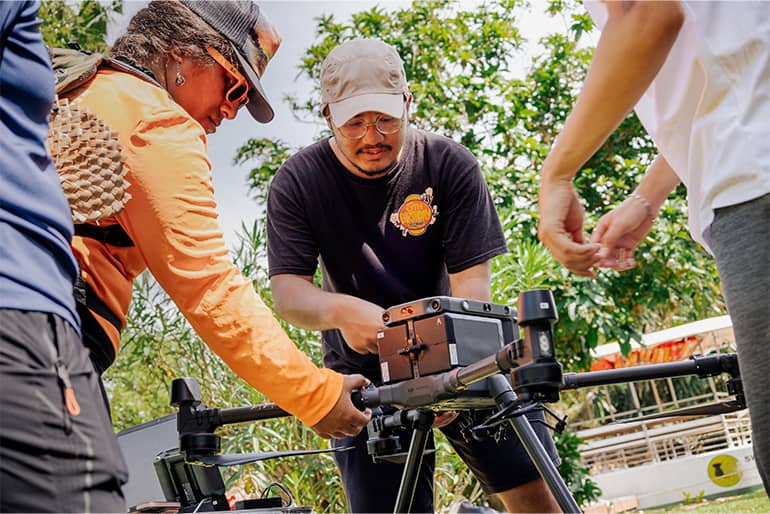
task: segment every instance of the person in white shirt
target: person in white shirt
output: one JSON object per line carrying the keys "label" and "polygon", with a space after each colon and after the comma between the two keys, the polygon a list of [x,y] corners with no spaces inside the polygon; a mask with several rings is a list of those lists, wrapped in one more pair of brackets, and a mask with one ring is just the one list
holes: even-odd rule
{"label": "person in white shirt", "polygon": [[[752,423],[755,459],[767,492],[770,488],[770,304],[765,294],[770,288],[770,5],[762,2],[586,2],[586,6],[602,31],[583,89],[543,167],[539,203],[540,210],[539,237],[559,262],[576,274],[595,277],[595,266],[624,270],[634,267],[633,252],[652,226],[660,206],[681,180],[687,188],[691,235],[715,256],[737,341],[739,363]],[[610,135],[633,107],[660,152],[634,192],[620,205],[600,219],[589,241],[583,235],[583,210],[572,182],[579,169]]]}

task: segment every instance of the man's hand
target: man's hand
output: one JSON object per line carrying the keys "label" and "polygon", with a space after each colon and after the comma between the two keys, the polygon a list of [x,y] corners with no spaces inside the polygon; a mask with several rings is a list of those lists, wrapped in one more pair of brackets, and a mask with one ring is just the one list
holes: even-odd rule
{"label": "man's hand", "polygon": [[647,208],[637,200],[628,198],[620,205],[602,217],[599,221],[592,235],[591,240],[596,243],[600,243],[603,247],[600,253],[602,257],[597,266],[623,271],[634,267],[633,252],[652,227],[653,221]]}
{"label": "man's hand", "polygon": [[351,296],[346,296],[343,301],[335,309],[335,325],[341,332],[349,347],[360,354],[378,354],[376,339],[377,331],[385,326],[382,318],[383,308],[365,300]]}
{"label": "man's hand", "polygon": [[341,394],[332,410],[318,423],[311,428],[322,438],[339,438],[357,435],[367,424],[371,417],[371,410],[359,411],[351,402],[351,392],[366,386],[370,383],[364,376],[357,375],[345,375]]}
{"label": "man's hand", "polygon": [[551,252],[556,260],[574,273],[590,277],[595,277],[595,273],[589,269],[601,259],[599,252],[601,245],[585,241],[583,233],[584,212],[578,196],[571,182],[566,180],[558,180],[550,181],[544,180],[541,185],[539,196],[539,207],[540,215],[538,231],[538,236],[540,240]]}
{"label": "man's hand", "polygon": [[296,326],[311,330],[322,330],[339,329],[349,346],[355,351],[362,354],[377,354],[376,334],[378,329],[383,328],[382,314],[385,309],[368,301],[346,294],[326,292],[313,284],[311,276],[284,274],[271,277],[271,285],[276,313],[282,318]]}

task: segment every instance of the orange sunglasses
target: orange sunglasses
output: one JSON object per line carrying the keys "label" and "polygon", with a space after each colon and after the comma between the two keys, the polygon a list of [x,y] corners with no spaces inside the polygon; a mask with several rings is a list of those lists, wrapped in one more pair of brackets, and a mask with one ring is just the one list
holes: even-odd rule
{"label": "orange sunglasses", "polygon": [[206,49],[209,54],[236,82],[230,87],[225,96],[228,102],[241,106],[246,105],[248,101],[249,86],[246,80],[236,67],[224,57],[221,53],[211,46],[206,46]]}

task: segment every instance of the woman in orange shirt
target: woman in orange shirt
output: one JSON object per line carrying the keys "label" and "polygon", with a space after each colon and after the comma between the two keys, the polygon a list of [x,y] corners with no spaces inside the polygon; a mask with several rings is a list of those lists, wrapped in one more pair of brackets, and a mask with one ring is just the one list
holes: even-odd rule
{"label": "woman in orange shirt", "polygon": [[258,122],[270,122],[274,114],[259,80],[281,39],[256,5],[250,2],[182,1],[153,1],[132,18],[125,34],[118,38],[111,51],[111,57],[145,74],[128,73],[115,67],[100,69],[94,79],[77,92],[76,103],[100,117],[118,136],[126,166],[131,198],[120,214],[86,230],[72,242],[86,286],[87,307],[80,305],[84,337],[98,371],[103,372],[114,360],[131,298],[133,279],[148,268],[203,340],[241,377],[325,438],[357,434],[366,424],[370,414],[357,411],[350,401],[350,391],[367,383],[362,376],[345,376],[315,366],[290,340],[248,281],[230,259],[218,222],[205,134],[213,133],[224,119],[232,119],[243,105]]}

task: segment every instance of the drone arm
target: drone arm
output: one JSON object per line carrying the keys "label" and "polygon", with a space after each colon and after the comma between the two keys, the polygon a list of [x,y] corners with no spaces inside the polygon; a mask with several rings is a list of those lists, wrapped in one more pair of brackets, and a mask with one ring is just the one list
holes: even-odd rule
{"label": "drone arm", "polygon": [[221,425],[278,418],[291,416],[291,414],[272,403],[268,404],[264,404],[226,409],[220,409],[219,414]]}
{"label": "drone arm", "polygon": [[667,363],[654,364],[582,373],[566,373],[563,377],[562,390],[566,390],[634,381],[655,379],[691,375],[696,375],[701,378],[718,375],[727,372],[735,378],[739,375],[737,364],[737,356],[733,354],[714,354],[702,356],[694,356],[687,360]]}

